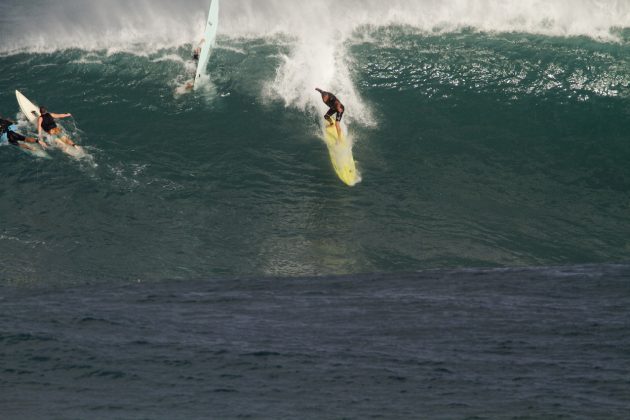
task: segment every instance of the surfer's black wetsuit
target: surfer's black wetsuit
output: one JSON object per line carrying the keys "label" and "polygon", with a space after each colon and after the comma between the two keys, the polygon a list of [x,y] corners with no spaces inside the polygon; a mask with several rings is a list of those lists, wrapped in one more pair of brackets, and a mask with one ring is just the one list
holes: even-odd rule
{"label": "surfer's black wetsuit", "polygon": [[0,119],[0,135],[5,133],[9,131],[9,127],[13,124],[11,121],[3,119]]}
{"label": "surfer's black wetsuit", "polygon": [[[329,108],[328,112],[325,114],[324,118],[332,123],[331,119],[332,115],[336,113],[336,120],[337,122],[341,121],[344,111],[345,113],[345,108],[341,102],[336,98],[336,96],[329,92],[322,92],[323,95],[328,95],[328,99],[325,103]],[[337,110],[338,106],[342,110],[340,111]]]}
{"label": "surfer's black wetsuit", "polygon": [[57,126],[54,119],[50,114],[51,113],[46,113],[42,115],[41,114],[42,120],[41,127],[45,132],[50,133],[50,131],[56,128],[57,128]]}
{"label": "surfer's black wetsuit", "polygon": [[8,141],[11,145],[18,146],[18,141],[25,141],[26,137],[23,136],[11,130],[11,126],[13,125],[13,122],[4,119],[0,119],[0,136],[6,134]]}

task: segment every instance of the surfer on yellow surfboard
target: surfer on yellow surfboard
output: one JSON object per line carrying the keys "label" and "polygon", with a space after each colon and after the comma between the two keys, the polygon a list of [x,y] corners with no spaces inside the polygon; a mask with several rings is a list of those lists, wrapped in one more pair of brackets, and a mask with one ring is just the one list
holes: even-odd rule
{"label": "surfer on yellow surfboard", "polygon": [[[335,95],[329,92],[323,91],[322,89],[316,88],[315,90],[320,93],[323,101],[329,108],[327,112],[324,116],[325,120],[328,122],[328,126],[336,125],[337,135],[337,143],[341,142],[342,135],[340,123],[341,119],[342,119],[345,108],[343,105]],[[336,118],[333,123],[332,116],[336,113]]]}

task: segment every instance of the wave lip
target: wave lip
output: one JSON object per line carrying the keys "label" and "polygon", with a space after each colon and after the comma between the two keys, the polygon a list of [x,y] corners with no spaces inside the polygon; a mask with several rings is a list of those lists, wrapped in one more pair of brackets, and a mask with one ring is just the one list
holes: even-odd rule
{"label": "wave lip", "polygon": [[[630,3],[623,0],[446,0],[438,2],[431,0],[391,0],[387,2],[372,0],[324,0],[297,5],[291,0],[270,0],[254,2],[247,0],[227,1],[222,9],[220,34],[229,37],[265,37],[280,33],[306,40],[315,50],[333,40],[339,43],[360,26],[367,25],[376,26],[405,25],[425,31],[447,32],[470,28],[481,31],[504,32],[522,32],[558,36],[585,36],[608,41],[619,40],[619,30],[630,28]],[[131,3],[120,0],[86,3],[73,0],[59,0],[51,4],[41,1],[27,8],[16,0],[7,0],[7,12],[1,19],[2,53],[19,52],[48,52],[67,48],[130,50],[151,50],[182,45],[196,40],[203,29],[208,6],[208,0],[188,1],[185,7],[165,0],[138,0]],[[26,32],[22,30],[24,24],[30,29]]]}

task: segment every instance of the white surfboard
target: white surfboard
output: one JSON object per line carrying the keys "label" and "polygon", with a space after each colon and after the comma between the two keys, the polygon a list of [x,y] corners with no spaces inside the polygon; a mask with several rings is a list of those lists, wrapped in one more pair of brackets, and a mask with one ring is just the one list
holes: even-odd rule
{"label": "white surfboard", "polygon": [[18,103],[21,111],[25,116],[28,120],[28,121],[32,123],[36,123],[40,115],[39,111],[39,107],[35,105],[29,100],[20,92],[17,89],[15,92]]}
{"label": "white surfboard", "polygon": [[199,85],[200,80],[206,73],[206,68],[210,57],[211,51],[215,44],[217,30],[218,28],[219,6],[219,0],[212,0],[209,11],[208,18],[204,34],[204,41],[201,50],[193,84],[193,88],[196,89]]}

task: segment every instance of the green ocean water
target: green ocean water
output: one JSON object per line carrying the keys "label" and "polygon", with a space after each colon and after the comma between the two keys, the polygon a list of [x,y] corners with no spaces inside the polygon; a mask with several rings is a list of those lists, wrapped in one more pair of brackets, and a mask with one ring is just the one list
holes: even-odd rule
{"label": "green ocean water", "polygon": [[626,260],[630,249],[628,213],[630,179],[628,133],[630,129],[628,45],[579,37],[568,38],[521,34],[492,35],[469,32],[441,35],[419,34],[402,26],[374,30],[366,26],[346,42],[351,75],[371,121],[362,124],[360,114],[347,124],[363,181],[354,188],[346,187],[334,176],[320,132],[318,111],[287,106],[280,96],[264,93],[291,45],[285,38],[221,40],[210,65],[211,86],[201,92],[178,94],[186,78],[189,45],[143,55],[74,49],[45,53],[17,53],[0,57],[0,106],[4,115],[17,116],[14,89],[55,112],[72,112],[74,118],[63,122],[94,159],[81,163],[53,151],[53,160],[39,161],[10,147],[1,148],[2,277],[12,282],[184,279],[215,275],[272,275],[293,276],[480,266],[520,266],[617,262]]}

